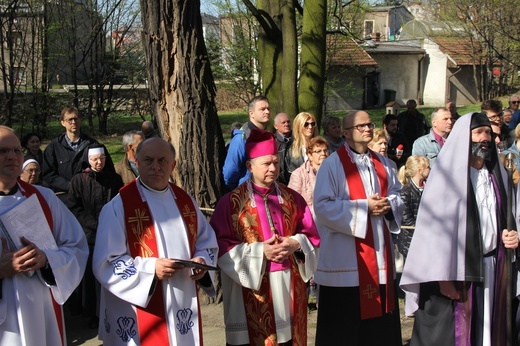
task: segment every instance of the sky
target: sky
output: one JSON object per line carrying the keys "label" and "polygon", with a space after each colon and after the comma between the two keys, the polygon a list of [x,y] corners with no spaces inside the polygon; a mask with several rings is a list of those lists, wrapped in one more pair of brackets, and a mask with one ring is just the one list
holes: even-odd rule
{"label": "sky", "polygon": [[217,12],[217,10],[215,6],[210,3],[210,1],[206,0],[202,0],[201,3],[201,13],[205,13],[215,15]]}

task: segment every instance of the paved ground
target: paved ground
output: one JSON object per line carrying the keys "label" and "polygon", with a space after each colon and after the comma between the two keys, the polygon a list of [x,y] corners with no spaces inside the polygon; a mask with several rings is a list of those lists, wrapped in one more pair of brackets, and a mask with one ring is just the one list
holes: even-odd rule
{"label": "paved ground", "polygon": [[[223,317],[223,309],[222,305],[210,304],[201,306],[203,322],[204,342],[204,346],[225,346],[225,335]],[[75,317],[68,316],[66,311],[67,334],[69,346],[81,345],[92,346],[98,346],[103,344],[97,338],[97,330],[87,328],[88,319],[79,316]],[[308,345],[313,345],[316,328],[317,311],[311,311],[308,317]],[[411,334],[411,330],[413,326],[413,319],[405,317],[401,314],[401,319],[403,339],[404,344],[407,345]],[[402,313],[403,309],[402,300],[400,300],[400,308]]]}

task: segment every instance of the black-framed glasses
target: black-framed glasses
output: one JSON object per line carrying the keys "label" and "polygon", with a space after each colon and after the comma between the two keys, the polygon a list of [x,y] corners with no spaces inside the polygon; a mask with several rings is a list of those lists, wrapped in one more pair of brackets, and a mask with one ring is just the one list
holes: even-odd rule
{"label": "black-framed glasses", "polygon": [[520,104],[520,101],[516,100],[518,101],[511,101],[512,104]]}
{"label": "black-framed glasses", "polygon": [[317,126],[316,125],[316,122],[305,122],[304,125],[304,127],[310,127],[308,126],[313,127]]}
{"label": "black-framed glasses", "polygon": [[74,118],[65,119],[64,121],[68,122],[70,124],[74,122],[77,123],[81,120],[80,119],[79,117],[72,117]]}
{"label": "black-framed glasses", "polygon": [[371,122],[372,123],[367,123],[363,124],[355,125],[351,127],[346,128],[346,130],[352,129],[355,128],[360,132],[364,131],[367,127],[369,130],[373,130],[375,128],[375,124]]}

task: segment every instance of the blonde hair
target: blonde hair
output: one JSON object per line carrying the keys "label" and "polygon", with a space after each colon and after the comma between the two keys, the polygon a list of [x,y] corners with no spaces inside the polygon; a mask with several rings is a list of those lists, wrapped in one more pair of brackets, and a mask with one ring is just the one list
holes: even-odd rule
{"label": "blonde hair", "polygon": [[404,186],[409,183],[413,176],[415,176],[420,168],[425,169],[429,166],[429,161],[426,157],[419,155],[415,155],[409,157],[406,162],[405,165],[400,168],[398,174],[398,179],[401,183]]}
{"label": "blonde hair", "polygon": [[382,139],[386,139],[388,141],[389,139],[387,135],[385,130],[381,128],[375,128],[373,131],[373,136],[372,140],[368,143],[368,146],[371,150],[373,146],[373,145],[378,142]]}
{"label": "blonde hair", "polygon": [[[304,145],[306,148],[308,144],[303,134],[303,131],[306,120],[310,118],[312,122],[316,122],[315,117],[311,113],[305,112],[301,112],[294,118],[293,125],[293,132],[292,130],[293,142],[291,148],[291,154],[293,158],[298,158],[302,155],[301,149]],[[316,123],[313,133],[312,137],[318,136],[319,131]]]}

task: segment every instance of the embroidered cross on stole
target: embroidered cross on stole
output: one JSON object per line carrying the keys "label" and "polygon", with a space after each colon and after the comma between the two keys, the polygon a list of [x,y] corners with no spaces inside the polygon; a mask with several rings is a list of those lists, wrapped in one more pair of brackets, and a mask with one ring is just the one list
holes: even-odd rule
{"label": "embroidered cross on stole", "polygon": [[[148,204],[141,197],[137,185],[137,181],[133,180],[121,189],[120,193],[123,204],[129,250],[132,257],[139,256],[145,258],[159,256],[153,220]],[[137,307],[137,322],[142,346],[154,346],[163,345],[169,340],[163,294],[162,284],[159,280],[156,284],[155,289],[146,308]],[[198,230],[196,210],[191,197],[178,187],[170,183],[171,188],[176,198],[176,202],[186,228],[190,250],[190,257],[194,253]],[[201,323],[199,323],[200,344],[203,345],[202,338]]]}
{"label": "embroidered cross on stole", "polygon": [[[376,252],[374,246],[374,241],[372,225],[369,214],[368,216],[366,238],[355,238],[359,280],[359,287],[361,314],[361,319],[373,318],[382,316],[382,311],[380,290]],[[343,146],[337,151],[344,170],[351,200],[363,199],[367,199],[365,188],[356,164],[350,157],[345,146]],[[394,311],[395,305],[394,300],[393,271],[393,266],[392,251],[390,247],[392,243],[389,235],[389,231],[384,221],[384,252],[386,267],[386,312]],[[378,156],[374,152],[370,151],[371,162],[373,163],[379,183],[380,189],[379,195],[384,198],[388,193],[388,181],[386,171]]]}
{"label": "embroidered cross on stole", "polygon": [[[27,198],[35,193],[41,206],[51,231],[52,233],[53,227],[53,222],[52,213],[50,208],[47,202],[39,190],[30,184],[18,179],[18,183],[21,189],[22,194]],[[66,344],[65,331],[65,325],[62,307],[55,300],[50,289],[49,289],[55,315],[62,342],[62,346]]]}
{"label": "embroidered cross on stole", "polygon": [[[272,295],[270,287],[269,274],[266,270],[262,278],[259,290],[253,290],[242,287],[242,290],[250,344],[272,346],[278,345]],[[230,193],[230,200],[232,217],[236,238],[240,241],[246,243],[262,242],[264,240],[257,208],[252,207],[246,184],[242,184]],[[292,346],[307,346],[307,301],[306,286],[299,273],[298,267],[294,258],[290,255],[291,267],[291,280],[293,321],[292,330]],[[293,197],[283,186],[279,186],[284,203],[281,207],[283,216],[283,230],[279,230],[281,236],[287,237],[295,234],[298,215]]]}

